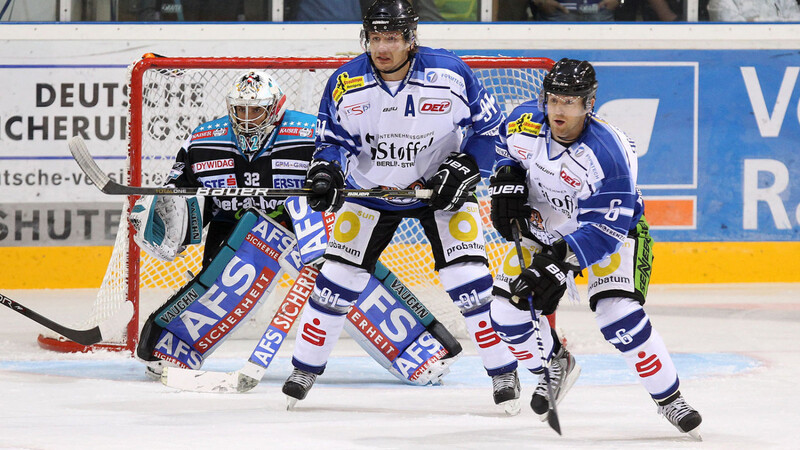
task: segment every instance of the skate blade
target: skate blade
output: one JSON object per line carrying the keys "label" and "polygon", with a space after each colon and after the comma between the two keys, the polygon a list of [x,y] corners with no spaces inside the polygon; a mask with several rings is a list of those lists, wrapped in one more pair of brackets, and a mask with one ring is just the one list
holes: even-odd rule
{"label": "skate blade", "polygon": [[696,427],[696,428],[686,433],[695,440],[698,441],[702,442],[703,441],[702,437],[699,432],[699,427]]}
{"label": "skate blade", "polygon": [[286,396],[287,401],[287,405],[286,407],[287,411],[289,411],[293,410],[298,400],[295,398],[288,396]]}
{"label": "skate blade", "polygon": [[506,415],[511,416],[515,416],[519,414],[521,410],[521,403],[519,399],[512,399],[501,403],[500,405],[503,409]]}

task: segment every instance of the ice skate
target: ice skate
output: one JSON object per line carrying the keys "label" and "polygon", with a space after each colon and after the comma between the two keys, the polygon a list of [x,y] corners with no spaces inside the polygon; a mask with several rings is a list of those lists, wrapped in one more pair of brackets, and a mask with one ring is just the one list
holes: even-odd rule
{"label": "ice skate", "polygon": [[155,380],[161,380],[163,375],[164,369],[170,367],[176,367],[176,365],[167,362],[163,360],[158,360],[154,361],[144,361],[145,367],[145,375],[149,378]]}
{"label": "ice skate", "polygon": [[513,416],[519,414],[521,408],[519,400],[521,388],[517,372],[516,370],[502,374],[492,376],[493,390],[493,396],[495,404],[502,406],[506,414]]}
{"label": "ice skate", "polygon": [[[581,368],[576,362],[575,358],[568,352],[563,345],[552,360],[549,368],[551,381],[554,395],[556,400],[556,405],[561,401],[580,375]],[[548,416],[549,404],[547,390],[547,384],[544,374],[542,373],[538,384],[532,396],[530,405],[534,413],[538,415],[541,421],[546,421]]]}
{"label": "ice skate", "polygon": [[307,372],[297,368],[295,368],[282,387],[282,392],[287,395],[287,409],[292,409],[298,400],[303,400],[313,385],[317,377],[317,374]]}
{"label": "ice skate", "polygon": [[699,426],[702,422],[702,418],[698,411],[691,407],[680,394],[678,391],[658,406],[658,413],[663,416],[682,433],[686,433],[698,441],[703,441],[699,433]]}

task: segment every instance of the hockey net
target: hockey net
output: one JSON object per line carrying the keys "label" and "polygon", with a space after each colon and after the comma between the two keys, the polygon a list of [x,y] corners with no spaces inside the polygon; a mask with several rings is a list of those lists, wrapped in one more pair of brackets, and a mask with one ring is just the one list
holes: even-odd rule
{"label": "hockey net", "polygon": [[[136,186],[157,186],[162,184],[184,139],[199,124],[226,115],[225,98],[237,75],[248,69],[265,70],[275,78],[286,94],[289,109],[316,114],[322,91],[329,76],[348,59],[344,58],[180,58],[146,57],[129,67],[129,120],[127,174],[129,184]],[[170,263],[161,262],[140,251],[132,239],[127,217],[136,198],[130,197],[125,202],[110,262],[86,325],[94,326],[111,316],[126,300],[134,304],[134,315],[128,325],[109,341],[93,347],[134,352],[141,321],[187,281],[187,273],[199,273],[203,250],[202,245],[190,247],[182,258]],[[442,287],[433,269],[434,265],[429,243],[417,221],[405,218],[381,259],[423,302],[456,337],[467,337],[466,328],[458,310]],[[463,57],[506,114],[519,104],[536,96],[544,76],[553,64],[552,60],[543,58]],[[483,180],[478,189],[490,263],[494,275],[507,245],[492,226],[489,217],[488,180]],[[57,337],[43,335],[38,338],[41,346],[55,351],[87,351],[92,349]],[[273,312],[266,306],[249,321],[253,337],[260,336]],[[282,296],[290,283],[285,276],[273,294]],[[276,305],[279,301],[267,301],[267,305]]]}

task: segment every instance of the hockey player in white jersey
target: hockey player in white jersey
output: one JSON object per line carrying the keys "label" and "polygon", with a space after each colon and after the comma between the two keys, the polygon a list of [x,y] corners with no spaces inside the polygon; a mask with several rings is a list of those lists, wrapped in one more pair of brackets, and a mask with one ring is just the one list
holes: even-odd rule
{"label": "hockey player in white jersey", "polygon": [[[317,193],[308,202],[316,210],[338,211],[334,232],[325,254],[326,260],[309,303],[302,315],[293,357],[294,370],[282,388],[291,399],[303,399],[324,368],[345,321],[345,316],[365,285],[382,251],[386,248],[402,219],[407,217],[419,220],[429,241],[442,284],[466,320],[467,328],[493,384],[493,398],[511,414],[518,413],[519,384],[514,357],[490,327],[489,311],[493,281],[488,266],[482,224],[474,190],[482,175],[489,176],[494,160],[494,140],[504,116],[493,99],[462,60],[449,51],[418,46],[416,39],[417,14],[407,0],[376,0],[365,14],[361,39],[366,52],[342,66],[330,78],[323,93],[318,118],[317,149],[307,175],[307,184]],[[345,188],[430,188],[435,192],[427,204],[416,200],[344,199],[338,189]]]}
{"label": "hockey player in white jersey", "polygon": [[[664,343],[642,307],[645,302],[653,257],[652,244],[641,194],[636,185],[637,163],[634,144],[619,130],[594,115],[593,111],[598,83],[591,63],[566,58],[557,62],[545,78],[539,98],[522,104],[513,111],[501,128],[498,138],[498,164],[491,181],[492,219],[495,227],[508,240],[513,240],[512,227],[522,222],[523,245],[528,252],[525,268],[518,277],[502,273],[496,277],[495,292],[497,297],[490,307],[493,325],[498,334],[513,347],[522,364],[535,373],[541,372],[541,363],[527,299],[531,296],[540,318],[554,311],[566,290],[569,271],[588,270],[590,305],[600,329],[606,340],[617,348],[658,406],[657,410],[682,432],[698,437],[697,428],[701,422],[701,415],[686,403],[680,392],[677,372]],[[539,323],[546,352],[552,359],[550,367],[557,403],[564,397],[580,371],[573,356],[563,348],[547,321],[543,318]],[[545,420],[548,413],[547,385],[542,375],[531,401],[531,408]]]}

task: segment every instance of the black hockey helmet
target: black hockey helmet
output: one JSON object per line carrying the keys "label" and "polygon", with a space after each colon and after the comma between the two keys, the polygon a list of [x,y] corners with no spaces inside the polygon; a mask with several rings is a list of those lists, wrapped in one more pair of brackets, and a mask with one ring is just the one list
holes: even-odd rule
{"label": "black hockey helmet", "polygon": [[416,39],[416,30],[419,17],[411,4],[408,0],[375,0],[369,8],[364,16],[363,21],[362,40],[367,41],[369,32],[377,32],[400,31],[408,44],[413,44]]}
{"label": "black hockey helmet", "polygon": [[551,94],[582,97],[585,99],[585,106],[589,110],[591,99],[594,98],[598,87],[598,83],[595,70],[589,62],[565,58],[563,58],[555,63],[543,80],[539,98],[539,103],[543,107],[547,100],[547,95]]}

